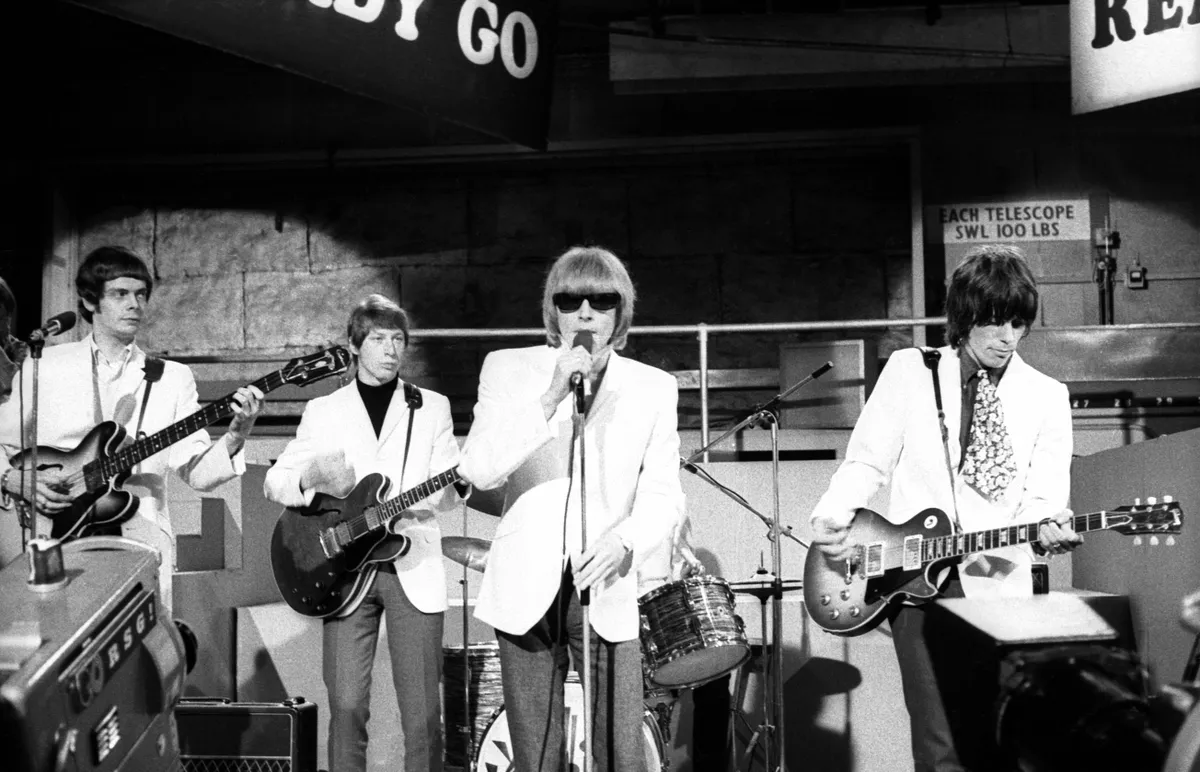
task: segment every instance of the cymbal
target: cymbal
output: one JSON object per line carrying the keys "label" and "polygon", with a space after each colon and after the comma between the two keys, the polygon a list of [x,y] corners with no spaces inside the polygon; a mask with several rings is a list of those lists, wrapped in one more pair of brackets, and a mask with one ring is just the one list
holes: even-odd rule
{"label": "cymbal", "polygon": [[461,536],[443,536],[441,542],[444,556],[471,569],[481,572],[485,570],[489,551],[492,541],[478,538]]}

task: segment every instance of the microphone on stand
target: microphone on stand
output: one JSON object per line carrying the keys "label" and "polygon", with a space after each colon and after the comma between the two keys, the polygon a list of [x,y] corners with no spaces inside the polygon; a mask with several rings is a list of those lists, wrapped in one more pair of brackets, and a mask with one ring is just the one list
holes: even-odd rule
{"label": "microphone on stand", "polygon": [[75,312],[67,311],[50,318],[41,328],[33,331],[30,335],[30,342],[41,342],[45,338],[54,336],[70,330],[76,324],[77,316]]}
{"label": "microphone on stand", "polygon": [[[570,383],[575,396],[575,409],[577,413],[582,414],[586,411],[585,398],[585,379],[581,373],[576,372],[571,375]],[[580,346],[592,354],[594,343],[594,336],[592,332],[584,330],[577,333],[572,344],[572,348]]]}

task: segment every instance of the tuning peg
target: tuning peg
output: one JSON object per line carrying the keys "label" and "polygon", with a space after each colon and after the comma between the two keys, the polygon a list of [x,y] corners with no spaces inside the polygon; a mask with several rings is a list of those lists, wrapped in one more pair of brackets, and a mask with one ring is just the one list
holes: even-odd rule
{"label": "tuning peg", "polygon": [[1156,535],[1152,535],[1150,538],[1150,542],[1151,546],[1157,546],[1159,543],[1159,537]]}
{"label": "tuning peg", "polygon": [[1172,495],[1164,495],[1162,500],[1164,504],[1168,504],[1173,502],[1174,500]]}
{"label": "tuning peg", "polygon": [[1157,498],[1155,497],[1148,497],[1147,500],[1147,504],[1150,506],[1155,506],[1157,503]]}
{"label": "tuning peg", "polygon": [[1133,544],[1136,546],[1140,546],[1143,541],[1142,536],[1138,535],[1133,538]]}
{"label": "tuning peg", "polygon": [[1169,535],[1166,540],[1166,544],[1169,546],[1173,546],[1177,543],[1173,535]]}
{"label": "tuning peg", "polygon": [[1134,506],[1140,506],[1141,504],[1141,499],[1139,498],[1135,498],[1134,502]]}

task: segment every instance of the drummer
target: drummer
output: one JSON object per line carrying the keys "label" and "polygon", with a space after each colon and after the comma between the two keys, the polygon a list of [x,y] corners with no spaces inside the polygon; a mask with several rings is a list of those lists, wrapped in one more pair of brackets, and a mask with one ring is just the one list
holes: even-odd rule
{"label": "drummer", "polygon": [[[732,723],[730,683],[731,674],[727,673],[692,689],[693,711],[692,736],[692,769],[696,772],[726,772],[732,765]],[[638,594],[640,598],[657,588],[672,582],[708,574],[707,570],[695,553],[690,543],[690,519],[685,516],[679,522],[668,539],[648,555],[638,571]],[[664,701],[664,693],[651,691],[654,685],[647,681],[647,704]],[[667,693],[670,700],[678,699],[678,691],[672,690]]]}

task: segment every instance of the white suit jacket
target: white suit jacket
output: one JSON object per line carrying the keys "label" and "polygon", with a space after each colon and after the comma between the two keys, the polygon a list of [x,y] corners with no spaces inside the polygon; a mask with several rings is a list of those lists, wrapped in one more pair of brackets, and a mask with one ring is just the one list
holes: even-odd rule
{"label": "white suit jacket", "polygon": [[[295,436],[266,475],[263,491],[267,498],[285,506],[298,507],[311,503],[318,489],[300,489],[301,476],[316,457],[342,449],[357,482],[374,471],[385,475],[392,483],[383,496],[389,499],[455,466],[458,460],[458,445],[455,441],[449,403],[444,395],[422,388],[423,405],[415,411],[410,449],[401,479],[410,410],[406,402],[402,383],[399,379],[378,439],[355,382],[307,404]],[[443,612],[448,607],[438,514],[453,510],[456,498],[452,488],[445,488],[409,510],[413,520],[403,523],[404,533],[413,540],[409,552],[395,561],[400,583],[412,604],[425,613]],[[344,497],[349,491],[318,491]]]}
{"label": "white suit jacket", "polygon": [[[141,498],[136,515],[122,526],[124,535],[155,547],[163,554],[160,575],[164,605],[171,607],[171,582],[175,553],[174,532],[168,511],[167,478],[172,469],[192,488],[204,492],[244,472],[244,454],[240,452],[231,459],[223,443],[212,444],[207,431],[198,431],[139,464],[122,487]],[[72,450],[95,425],[91,335],[83,340],[45,348],[39,369],[38,445]],[[141,429],[149,435],[199,411],[197,389],[192,371],[182,364],[166,361],[161,380],[153,385]],[[0,407],[0,474],[9,468],[8,458],[21,449],[20,393],[15,390],[11,398]],[[126,371],[136,387],[134,408],[124,429],[133,436],[147,387],[141,376],[146,356],[135,344]],[[32,360],[27,359],[21,371],[27,433],[31,416]],[[3,544],[5,562],[19,552],[19,540],[14,553],[7,527]],[[39,535],[49,536],[51,524],[48,519],[40,518]]]}
{"label": "white suit jacket", "polygon": [[[890,504],[885,516],[893,523],[903,523],[922,510],[933,506],[953,516],[957,499],[959,523],[968,532],[1055,517],[1068,504],[1073,425],[1066,386],[1033,369],[1015,353],[997,388],[1017,466],[1014,480],[999,502],[989,502],[959,478],[962,367],[956,350],[944,347],[938,367],[954,482],[953,497],[937,417],[931,375],[918,348],[898,351],[889,359],[854,429],[844,460],[813,514],[847,524],[857,508],[864,507],[881,486],[890,483]],[[968,559],[959,569],[967,596],[1031,594],[1031,551],[1028,545],[987,552],[983,559]]]}
{"label": "white suit jacket", "polygon": [[[558,351],[545,345],[492,352],[484,361],[473,425],[464,447],[459,471],[478,488],[491,489],[507,483],[504,513],[495,533],[475,612],[477,618],[515,636],[527,632],[545,613],[559,590],[566,556],[582,552],[578,452],[570,467],[573,400],[565,399],[548,422],[539,399],[552,379]],[[683,496],[679,476],[679,439],[677,431],[677,383],[670,374],[613,353],[584,424],[587,500],[587,538],[590,545],[612,530],[633,547],[633,569],[673,530],[683,513]],[[600,636],[615,643],[639,637],[636,570],[631,570],[592,590],[590,622]]]}

